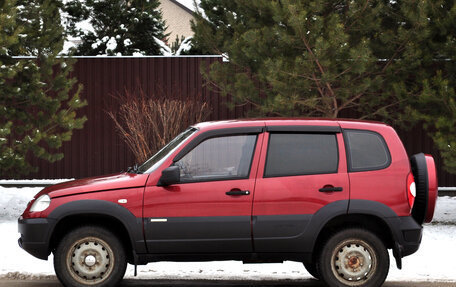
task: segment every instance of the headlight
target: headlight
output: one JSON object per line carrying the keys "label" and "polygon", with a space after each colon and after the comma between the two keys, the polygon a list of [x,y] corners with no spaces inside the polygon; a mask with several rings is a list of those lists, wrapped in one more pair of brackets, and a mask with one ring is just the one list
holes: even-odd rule
{"label": "headlight", "polygon": [[40,212],[44,210],[49,207],[51,200],[51,198],[46,194],[44,195],[42,195],[37,199],[35,201],[32,205],[30,209],[30,212]]}

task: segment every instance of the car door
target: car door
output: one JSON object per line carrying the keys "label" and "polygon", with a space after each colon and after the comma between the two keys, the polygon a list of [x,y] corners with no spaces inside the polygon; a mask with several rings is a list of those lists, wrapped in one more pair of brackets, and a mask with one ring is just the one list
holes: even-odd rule
{"label": "car door", "polygon": [[260,162],[253,211],[253,232],[255,252],[305,252],[304,239],[306,233],[317,231],[307,229],[312,217],[332,203],[343,213],[348,209],[349,185],[345,156],[345,151],[342,135],[338,126],[327,127],[299,126],[281,127],[267,127],[268,132],[265,136],[263,150],[267,150]]}
{"label": "car door", "polygon": [[[172,165],[179,167],[181,179],[179,183],[168,186],[154,186],[146,187],[144,202],[144,224],[146,241],[149,253],[213,253],[252,252],[251,227],[251,215],[256,173],[259,159],[259,152],[255,151],[262,147],[262,127],[229,131],[224,130],[222,136],[215,131],[201,135],[188,144],[192,148],[184,147],[185,154],[178,157]],[[195,141],[199,143],[194,147]]]}

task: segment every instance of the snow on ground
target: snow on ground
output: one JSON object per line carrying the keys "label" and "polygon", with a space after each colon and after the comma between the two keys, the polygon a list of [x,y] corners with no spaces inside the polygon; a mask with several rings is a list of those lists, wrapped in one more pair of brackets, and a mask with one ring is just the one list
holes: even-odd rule
{"label": "snow on ground", "polygon": [[424,229],[422,242],[420,248],[416,253],[402,259],[403,267],[401,271],[396,268],[394,259],[390,252],[391,263],[390,272],[388,279],[392,281],[408,280],[413,279],[413,280],[446,281],[456,281],[456,273],[454,267],[454,259],[456,255],[456,222],[453,222],[452,225],[425,225]]}
{"label": "snow on ground", "polygon": [[456,222],[456,197],[444,196],[442,197],[438,197],[438,199],[436,203],[436,207],[432,224],[441,224],[450,223],[455,224]]}
{"label": "snow on ground", "polygon": [[[43,187],[23,188],[8,188],[0,187],[0,223],[14,221],[21,215],[25,208],[27,204]],[[1,234],[1,228],[0,231]]]}
{"label": "snow on ground", "polygon": [[[456,197],[447,197],[438,198],[438,204],[433,223],[425,226],[422,245],[417,253],[403,259],[403,270],[397,270],[394,259],[390,253],[391,263],[390,271],[388,281],[403,281],[407,280],[422,281],[456,281],[456,272],[454,272],[453,260],[456,256]],[[238,261],[226,261],[224,262],[197,262],[185,263],[165,262],[153,263],[143,266],[138,266],[138,278],[145,279],[196,279],[219,280],[268,280],[303,279],[310,278],[301,263],[288,261],[283,264],[244,264]],[[41,188],[6,188],[0,187],[0,241],[0,277],[15,278],[40,278],[54,275],[52,254],[46,262],[35,258],[17,246],[18,236],[16,219],[21,214],[27,203]],[[126,278],[133,278],[133,266],[129,265],[126,274]]]}

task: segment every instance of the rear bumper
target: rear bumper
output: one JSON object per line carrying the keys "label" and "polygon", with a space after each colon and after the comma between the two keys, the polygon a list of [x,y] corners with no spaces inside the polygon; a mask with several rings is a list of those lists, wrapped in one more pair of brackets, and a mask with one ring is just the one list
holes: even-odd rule
{"label": "rear bumper", "polygon": [[54,220],[45,218],[41,218],[21,219],[21,217],[18,221],[18,230],[21,235],[22,236],[18,239],[18,243],[20,247],[32,255],[40,259],[47,260],[48,257],[51,251],[49,245],[50,234],[55,224]]}
{"label": "rear bumper", "polygon": [[400,258],[410,255],[414,253],[418,250],[421,243],[422,235],[422,226],[417,223],[410,215],[405,217],[401,217],[391,218],[388,220],[394,236],[396,243],[395,251]]}

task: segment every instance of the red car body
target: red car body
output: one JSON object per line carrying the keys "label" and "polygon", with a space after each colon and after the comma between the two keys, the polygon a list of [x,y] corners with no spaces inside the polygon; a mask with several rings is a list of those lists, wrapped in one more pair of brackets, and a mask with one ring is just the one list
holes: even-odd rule
{"label": "red car body", "polygon": [[[381,237],[387,248],[392,248],[399,266],[402,257],[414,253],[421,242],[421,223],[414,218],[409,182],[412,172],[410,160],[396,132],[390,126],[377,122],[317,119],[256,119],[201,123],[196,125],[191,134],[151,172],[139,173],[121,173],[72,181],[45,188],[34,199],[46,194],[50,197],[50,204],[44,211],[30,212],[31,201],[19,220],[20,245],[37,258],[46,259],[71,225],[95,222],[99,224],[116,225],[128,242],[131,263],[140,264],[160,260],[195,260],[235,259],[249,262],[295,260],[312,263],[323,237],[337,225],[352,224],[366,226]],[[247,176],[240,178],[219,178],[169,184],[159,184],[163,172],[208,139],[232,135],[254,135],[253,151]],[[336,170],[332,172],[281,175],[276,177],[266,170],[272,135],[314,134],[334,140],[337,159],[333,159]],[[375,144],[386,146],[384,165],[370,170],[356,169],[349,163],[352,150],[348,150],[349,131],[371,134],[379,139]],[[437,180],[432,156],[425,156],[427,167],[427,188],[425,210],[420,211],[428,223],[432,220],[437,192]],[[230,144],[225,148],[229,154]],[[275,156],[280,159],[281,151]]]}

